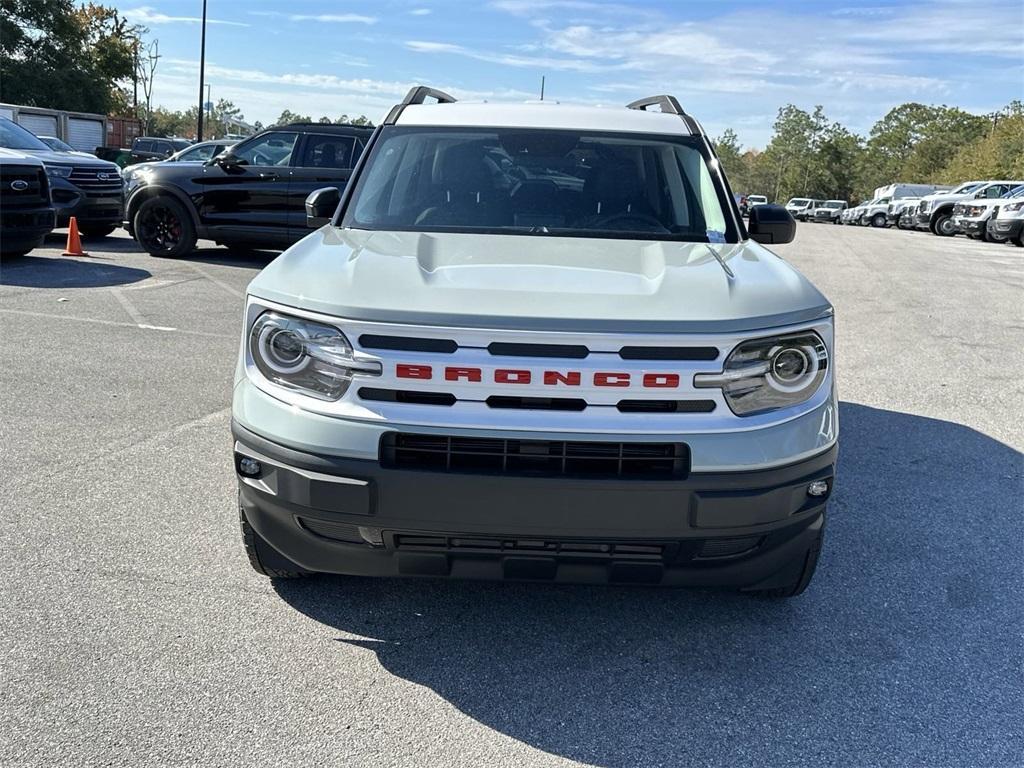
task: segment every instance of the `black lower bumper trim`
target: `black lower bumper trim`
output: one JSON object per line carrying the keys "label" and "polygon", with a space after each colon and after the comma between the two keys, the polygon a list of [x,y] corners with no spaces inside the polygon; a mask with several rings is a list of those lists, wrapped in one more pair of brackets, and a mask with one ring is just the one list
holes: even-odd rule
{"label": "black lower bumper trim", "polygon": [[[262,538],[287,557],[310,571],[370,575],[418,575],[505,579],[519,578],[597,583],[609,582],[747,586],[762,581],[801,553],[820,528],[834,473],[836,447],[803,462],[768,470],[728,473],[694,473],[682,480],[652,480],[531,477],[389,469],[376,462],[304,453],[268,441],[235,423],[236,467],[244,456],[262,462],[258,477],[238,476],[244,514]],[[825,479],[829,492],[817,498],[807,495],[808,484]]]}

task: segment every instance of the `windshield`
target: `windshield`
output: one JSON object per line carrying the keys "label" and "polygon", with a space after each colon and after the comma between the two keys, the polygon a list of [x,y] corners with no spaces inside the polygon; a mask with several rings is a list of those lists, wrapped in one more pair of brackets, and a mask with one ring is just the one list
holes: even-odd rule
{"label": "windshield", "polygon": [[977,189],[982,186],[983,183],[966,183],[956,188],[950,192],[938,193],[936,194],[964,194]]}
{"label": "windshield", "polygon": [[63,152],[71,152],[75,151],[72,147],[56,137],[40,137],[40,140],[53,150]]}
{"label": "windshield", "polygon": [[748,196],[748,202],[766,203],[768,199],[764,196],[754,195]]}
{"label": "windshield", "polygon": [[844,206],[846,204],[842,201],[826,201],[821,207],[832,209],[838,209]]}
{"label": "windshield", "polygon": [[787,206],[804,207],[809,204],[810,200],[802,198],[792,198],[787,204]]}
{"label": "windshield", "polygon": [[700,142],[688,136],[655,136],[538,129],[500,130],[481,128],[389,127],[382,130],[347,207],[341,226],[369,230],[477,232],[724,242],[738,242],[737,231],[725,214],[727,197],[710,174]]}
{"label": "windshield", "polygon": [[1012,189],[1003,196],[1005,198],[1014,198],[1024,196],[1024,185],[1020,185]]}
{"label": "windshield", "polygon": [[19,125],[6,118],[0,118],[0,146],[10,149],[33,150],[49,151],[48,147],[34,135]]}

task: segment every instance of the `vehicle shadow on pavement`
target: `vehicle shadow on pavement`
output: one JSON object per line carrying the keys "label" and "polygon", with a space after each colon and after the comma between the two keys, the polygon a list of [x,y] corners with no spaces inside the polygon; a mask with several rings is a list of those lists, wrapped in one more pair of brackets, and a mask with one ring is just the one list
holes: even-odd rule
{"label": "vehicle shadow on pavement", "polygon": [[92,261],[57,257],[40,257],[28,255],[0,264],[0,285],[39,288],[88,288],[117,286],[138,282],[152,276],[147,270],[113,264],[105,260]]}
{"label": "vehicle shadow on pavement", "polygon": [[191,254],[178,258],[182,260],[232,267],[238,267],[262,269],[279,256],[282,252],[241,248],[227,248],[219,247],[199,248],[195,249]]}
{"label": "vehicle shadow on pavement", "polygon": [[654,589],[328,578],[274,584],[280,596],[299,611],[346,634],[338,642],[372,650],[386,671],[429,689],[478,722],[547,753],[598,766],[699,765],[1011,765],[1021,755],[1019,649],[1022,574],[1021,453],[974,430],[954,423],[845,403],[841,407],[842,441],[837,494],[831,505],[824,554],[815,580],[805,595],[789,601],[768,601],[735,594]]}

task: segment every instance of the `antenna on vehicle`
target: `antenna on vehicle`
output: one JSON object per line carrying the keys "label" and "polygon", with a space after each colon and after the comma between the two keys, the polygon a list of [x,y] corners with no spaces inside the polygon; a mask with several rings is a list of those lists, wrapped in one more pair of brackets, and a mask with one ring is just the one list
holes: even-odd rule
{"label": "antenna on vehicle", "polygon": [[545,84],[545,76],[542,75],[541,83],[540,96],[540,100],[542,101],[544,100]]}

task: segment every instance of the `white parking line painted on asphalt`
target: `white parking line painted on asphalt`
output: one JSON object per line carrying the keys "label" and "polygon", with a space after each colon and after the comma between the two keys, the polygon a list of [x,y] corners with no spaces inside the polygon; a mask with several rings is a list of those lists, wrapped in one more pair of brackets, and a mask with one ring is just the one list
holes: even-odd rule
{"label": "white parking line painted on asphalt", "polygon": [[147,320],[128,298],[117,288],[110,288],[110,291],[135,323],[140,327],[147,325]]}
{"label": "white parking line painted on asphalt", "polygon": [[170,331],[191,335],[218,338],[235,338],[234,334],[222,334],[170,327],[136,323],[122,322],[76,316],[8,309],[0,309],[0,313],[5,314],[44,318],[48,319],[67,320],[78,322],[98,324],[110,326],[136,328],[147,330]]}
{"label": "white parking line painted on asphalt", "polygon": [[190,261],[183,262],[212,283],[216,285],[226,292],[238,298],[244,298],[244,292],[240,291],[215,277],[207,271]]}

